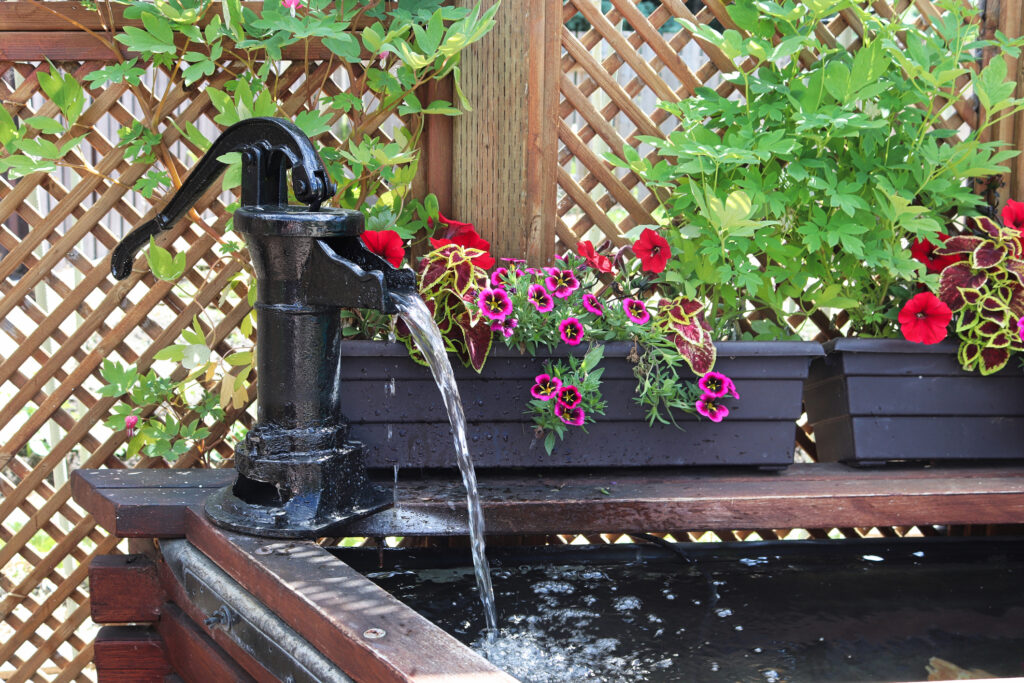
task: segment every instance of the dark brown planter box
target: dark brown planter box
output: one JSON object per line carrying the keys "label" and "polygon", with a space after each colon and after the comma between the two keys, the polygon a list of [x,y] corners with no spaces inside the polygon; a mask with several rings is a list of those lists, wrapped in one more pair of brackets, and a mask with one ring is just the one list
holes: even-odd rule
{"label": "dark brown planter box", "polygon": [[[822,356],[820,344],[800,342],[731,342],[719,344],[718,370],[734,379],[742,400],[728,400],[731,414],[719,425],[685,415],[678,418],[683,431],[670,425],[647,426],[644,410],[633,401],[636,382],[628,359],[629,343],[609,343],[603,363],[602,392],[607,403],[606,414],[584,432],[578,430],[556,446],[549,457],[524,412],[534,377],[542,372],[543,357],[529,357],[504,348],[494,349],[481,375],[457,365],[455,374],[466,411],[471,454],[477,467],[579,467],[677,465],[741,465],[780,468],[793,462],[795,423],[801,413],[801,393],[811,357]],[[411,361],[403,345],[347,341],[343,346],[343,413],[351,422],[353,438],[362,441],[369,467],[453,467],[454,454],[447,414],[428,369]],[[582,354],[586,349],[557,348],[552,357]]]}
{"label": "dark brown planter box", "polygon": [[1015,359],[1002,371],[989,377],[963,371],[956,358],[956,342],[925,345],[899,340],[871,339],[840,339],[826,343],[827,357],[813,361],[804,394],[808,420],[813,428],[819,460],[864,465],[880,464],[896,460],[1004,459],[1024,457],[1024,377]]}

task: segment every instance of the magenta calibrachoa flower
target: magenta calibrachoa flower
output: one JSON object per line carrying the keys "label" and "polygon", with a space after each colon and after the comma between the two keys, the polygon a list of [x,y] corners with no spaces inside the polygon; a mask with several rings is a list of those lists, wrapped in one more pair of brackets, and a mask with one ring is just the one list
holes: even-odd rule
{"label": "magenta calibrachoa flower", "polygon": [[504,278],[508,276],[508,269],[504,267],[498,267],[490,276],[490,282],[493,288],[504,288]]}
{"label": "magenta calibrachoa flower", "polygon": [[562,341],[570,345],[577,345],[582,342],[584,331],[583,326],[577,318],[572,317],[562,320],[559,326],[559,330]]}
{"label": "magenta calibrachoa flower", "polygon": [[598,316],[603,316],[604,312],[603,304],[597,298],[595,295],[588,293],[583,295],[582,300],[583,305],[586,310],[591,313]]}
{"label": "magenta calibrachoa flower", "polygon": [[696,402],[696,409],[698,413],[717,423],[722,421],[729,413],[729,409],[725,406],[717,402],[718,397],[707,394],[703,394],[700,399]]}
{"label": "magenta calibrachoa flower", "polygon": [[578,388],[573,385],[563,385],[557,395],[557,403],[567,408],[575,408],[582,402],[582,396]]}
{"label": "magenta calibrachoa flower", "polygon": [[515,329],[518,325],[518,319],[507,317],[500,321],[497,321],[491,324],[491,330],[494,331],[501,332],[505,338],[510,337],[514,334]]}
{"label": "magenta calibrachoa flower", "polygon": [[580,287],[579,281],[571,269],[563,269],[552,268],[548,270],[549,275],[545,280],[545,284],[550,292],[557,298],[568,298],[572,292]]}
{"label": "magenta calibrachoa flower", "polygon": [[555,415],[564,423],[571,426],[580,426],[584,424],[585,418],[585,412],[579,407],[570,407],[558,402],[555,408]]}
{"label": "magenta calibrachoa flower", "polygon": [[543,313],[552,311],[554,307],[554,300],[544,287],[539,284],[533,284],[528,289],[528,300],[533,304],[537,311]]}
{"label": "magenta calibrachoa flower", "polygon": [[647,310],[644,302],[638,299],[626,298],[623,302],[623,309],[630,320],[637,324],[645,324],[650,320],[651,316]]}
{"label": "magenta calibrachoa flower", "polygon": [[478,300],[479,309],[483,315],[494,320],[502,320],[513,311],[512,303],[508,295],[504,290],[498,289],[483,289],[480,293]]}
{"label": "magenta calibrachoa flower", "polygon": [[542,401],[547,401],[555,398],[562,386],[561,380],[548,374],[542,374],[535,377],[535,383],[531,388],[530,392],[533,397]]}
{"label": "magenta calibrachoa flower", "polygon": [[698,386],[705,394],[715,398],[722,397],[729,394],[738,399],[739,395],[732,380],[724,374],[714,371],[710,371],[698,380]]}
{"label": "magenta calibrachoa flower", "polygon": [[1017,328],[1018,334],[1022,341],[1024,341],[1024,315],[1017,321]]}

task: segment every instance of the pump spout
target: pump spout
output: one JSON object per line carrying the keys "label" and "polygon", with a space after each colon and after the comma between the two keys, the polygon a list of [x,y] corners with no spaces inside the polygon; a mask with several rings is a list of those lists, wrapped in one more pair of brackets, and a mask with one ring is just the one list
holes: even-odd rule
{"label": "pump spout", "polygon": [[[233,125],[217,139],[164,210],[157,217],[129,233],[112,253],[111,270],[119,280],[129,275],[136,252],[154,235],[173,226],[226,168],[218,158],[228,152],[242,152],[242,202],[234,217],[235,230],[245,238],[256,276],[257,343],[256,362],[258,389],[257,422],[236,450],[237,481],[207,499],[206,513],[218,525],[245,533],[284,538],[317,538],[340,532],[350,522],[392,505],[392,495],[368,480],[360,443],[348,439],[348,424],[341,412],[341,309],[370,307],[390,314],[398,311],[394,295],[415,292],[415,276],[410,269],[397,269],[365,248],[359,237],[365,228],[362,213],[320,207],[336,191],[308,138],[294,124],[278,119],[252,119]],[[306,205],[288,206],[288,168],[294,195]]]}

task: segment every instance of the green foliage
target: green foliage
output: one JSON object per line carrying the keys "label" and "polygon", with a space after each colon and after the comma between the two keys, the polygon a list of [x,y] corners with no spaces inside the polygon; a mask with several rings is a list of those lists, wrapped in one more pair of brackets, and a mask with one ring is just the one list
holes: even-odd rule
{"label": "green foliage", "polygon": [[[663,290],[708,302],[715,333],[738,337],[752,313],[757,323],[752,330],[759,338],[783,338],[793,335],[787,317],[824,314],[832,322],[849,317],[848,333],[879,335],[894,334],[896,313],[923,271],[907,252],[908,240],[934,238],[952,213],[976,213],[982,198],[972,192],[970,180],[1004,172],[1003,163],[1017,154],[1000,142],[984,142],[986,129],[1023,108],[1024,100],[1012,97],[1013,82],[1007,80],[1005,54],[1013,54],[1021,42],[979,40],[976,11],[955,0],[940,1],[942,16],[920,29],[913,5],[889,20],[856,3],[840,0],[765,2],[741,0],[727,7],[731,18],[742,31],[687,24],[698,37],[718,47],[737,67],[725,77],[742,95],[725,97],[710,88],[699,88],[694,98],[658,105],[680,120],[680,128],[666,139],[642,137],[659,155],[653,163],[631,148],[608,160],[639,175],[661,200],[657,218],[674,254],[661,278]],[[822,42],[815,31],[821,21],[842,8],[864,26],[864,44],[854,53]],[[959,141],[946,124],[962,79],[969,84],[987,110],[978,128]],[[970,68],[980,47],[998,48],[988,65],[979,72]]]}

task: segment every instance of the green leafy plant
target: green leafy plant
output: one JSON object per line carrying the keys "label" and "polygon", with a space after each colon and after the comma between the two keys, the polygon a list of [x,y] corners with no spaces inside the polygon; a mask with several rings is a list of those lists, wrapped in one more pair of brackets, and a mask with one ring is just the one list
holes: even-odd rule
{"label": "green leafy plant", "polygon": [[[813,2],[740,0],[726,8],[736,27],[719,30],[707,25],[685,24],[699,39],[713,45],[735,68],[724,76],[739,97],[700,87],[693,98],[658,105],[679,119],[679,128],[665,138],[641,137],[657,154],[646,159],[631,147],[608,160],[637,174],[660,200],[656,218],[674,255],[658,279],[663,291],[706,302],[716,337],[788,338],[810,317],[831,334],[892,335],[896,330],[896,311],[914,292],[923,271],[906,250],[910,240],[935,238],[949,215],[975,213],[983,199],[973,193],[969,180],[1006,172],[1002,164],[1017,154],[998,141],[985,141],[989,128],[1024,107],[1007,78],[1006,56],[1017,56],[1020,41],[978,39],[977,11],[956,0],[938,1],[941,16],[929,16],[923,29],[914,5],[888,19],[852,0],[817,0]],[[840,43],[821,40],[820,23],[841,10],[862,25],[863,42],[853,55]],[[986,113],[975,129],[963,135],[948,119],[965,89],[976,94]],[[984,69],[972,69],[978,49],[999,48]],[[935,277],[924,276],[925,284],[935,287]]]}

